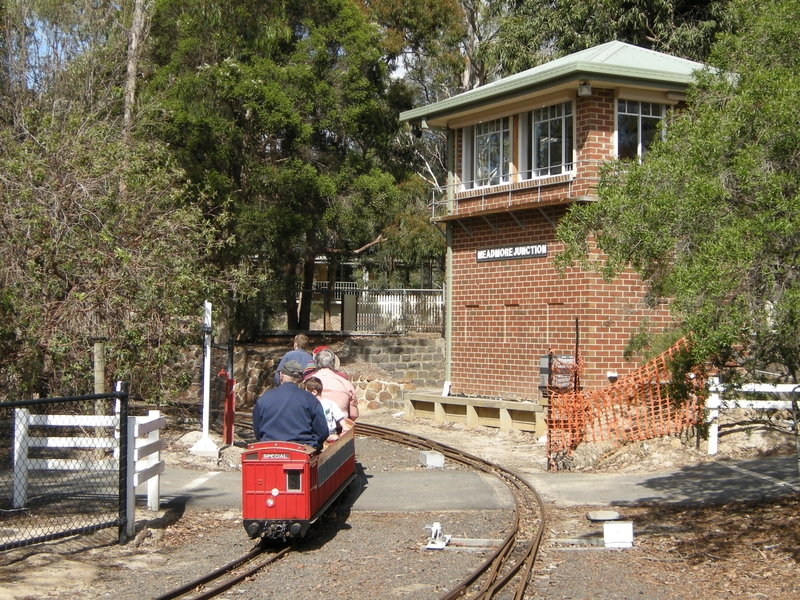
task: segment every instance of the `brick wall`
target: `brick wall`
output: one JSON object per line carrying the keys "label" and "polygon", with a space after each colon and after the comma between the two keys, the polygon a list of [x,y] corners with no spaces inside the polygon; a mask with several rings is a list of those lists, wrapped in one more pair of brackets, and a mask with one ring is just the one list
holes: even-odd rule
{"label": "brick wall", "polygon": [[[515,190],[513,185],[499,193],[458,200],[458,213],[525,204],[527,209],[515,211],[516,221],[508,213],[495,213],[486,217],[464,218],[467,229],[453,224],[453,346],[451,392],[523,399],[539,399],[539,360],[551,350],[557,354],[575,355],[576,335],[579,339],[579,353],[585,368],[581,378],[585,389],[607,385],[606,371],[615,370],[622,376],[638,367],[638,361],[623,361],[623,352],[632,333],[645,323],[656,332],[672,325],[666,305],[650,309],[643,302],[645,288],[634,273],[629,272],[609,283],[597,274],[573,268],[560,277],[553,264],[553,256],[563,248],[555,238],[553,224],[565,214],[570,198],[594,195],[598,164],[614,156],[614,91],[595,89],[592,97],[576,99],[576,148],[578,164],[575,180],[568,185],[556,184],[544,190]],[[548,257],[477,263],[476,250],[500,246],[547,243]],[[542,202],[543,209],[529,209],[530,202]]]}

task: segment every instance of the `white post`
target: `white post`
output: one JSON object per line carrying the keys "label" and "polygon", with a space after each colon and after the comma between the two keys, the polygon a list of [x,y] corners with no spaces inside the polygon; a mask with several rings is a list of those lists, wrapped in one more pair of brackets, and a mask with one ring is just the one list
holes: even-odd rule
{"label": "white post", "polygon": [[28,433],[30,418],[30,412],[26,409],[20,408],[14,410],[14,463],[13,496],[13,508],[23,508],[27,502],[28,462]]}
{"label": "white post", "polygon": [[708,455],[715,455],[718,451],[719,414],[719,407],[721,403],[719,394],[715,393],[711,393],[706,403],[706,407],[708,411],[707,422],[709,423],[708,442]]}
{"label": "white post", "polygon": [[[157,474],[148,480],[148,496],[147,505],[149,510],[154,511],[158,511],[160,507],[160,475]],[[148,456],[147,464],[149,468],[153,467],[160,462],[160,452],[154,452]],[[154,443],[158,441],[160,436],[160,429],[156,428],[148,434],[148,443]],[[150,410],[148,414],[151,420],[160,418],[160,411],[156,410]]]}
{"label": "white post", "polygon": [[204,306],[204,323],[203,330],[205,335],[204,344],[203,402],[203,429],[201,439],[196,442],[190,451],[193,455],[218,457],[218,449],[215,443],[208,437],[209,429],[210,395],[211,344],[212,340],[212,331],[211,324],[212,306],[210,302],[205,301]]}
{"label": "white post", "polygon": [[126,527],[126,534],[130,540],[135,534],[136,517],[135,508],[136,497],[134,484],[135,466],[135,459],[136,435],[135,431],[136,419],[130,416],[127,423],[128,439],[127,466],[127,488],[126,511],[127,518]]}

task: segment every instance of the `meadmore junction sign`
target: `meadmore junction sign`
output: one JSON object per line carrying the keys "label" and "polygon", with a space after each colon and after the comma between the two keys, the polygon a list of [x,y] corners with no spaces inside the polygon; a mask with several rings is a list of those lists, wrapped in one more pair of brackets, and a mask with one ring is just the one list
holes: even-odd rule
{"label": "meadmore junction sign", "polygon": [[532,258],[539,258],[547,256],[547,243],[541,244],[503,246],[476,250],[476,262],[485,262],[501,260]]}

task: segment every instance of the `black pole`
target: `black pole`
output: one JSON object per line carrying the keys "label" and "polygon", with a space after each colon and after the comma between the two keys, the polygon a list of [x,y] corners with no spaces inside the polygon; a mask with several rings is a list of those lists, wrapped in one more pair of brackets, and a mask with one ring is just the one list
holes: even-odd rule
{"label": "black pole", "polygon": [[120,544],[124,544],[126,540],[128,488],[127,484],[128,474],[128,418],[129,382],[116,381],[114,395],[119,401],[119,482],[119,521],[118,538]]}

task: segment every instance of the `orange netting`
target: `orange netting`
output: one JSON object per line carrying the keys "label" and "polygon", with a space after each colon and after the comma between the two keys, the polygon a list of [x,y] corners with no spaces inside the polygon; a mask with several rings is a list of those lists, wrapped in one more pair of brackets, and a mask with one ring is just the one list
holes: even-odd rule
{"label": "orange netting", "polygon": [[703,385],[702,377],[696,376],[689,381],[690,389],[689,400],[679,403],[669,400],[668,385],[672,376],[668,364],[674,356],[688,348],[689,342],[683,338],[668,350],[646,364],[636,372],[620,379],[609,387],[587,393],[554,389],[550,391],[548,416],[546,420],[548,431],[547,451],[550,468],[559,468],[560,462],[582,442],[614,441],[618,444],[670,435],[679,435],[702,420],[702,412],[697,392]]}

